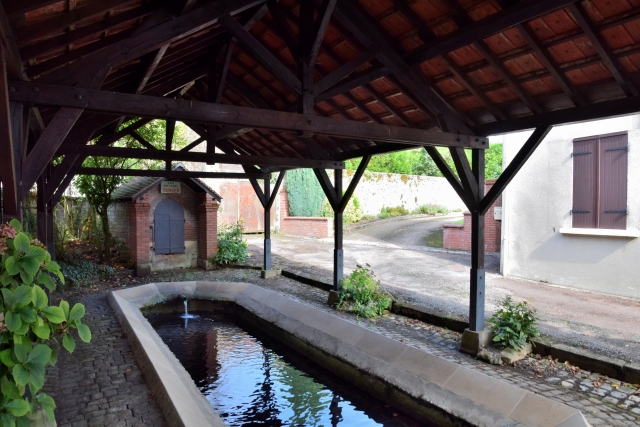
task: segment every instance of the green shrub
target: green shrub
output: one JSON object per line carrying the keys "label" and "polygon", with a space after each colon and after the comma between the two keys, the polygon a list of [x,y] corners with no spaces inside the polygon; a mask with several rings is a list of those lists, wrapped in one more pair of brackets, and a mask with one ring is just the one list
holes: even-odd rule
{"label": "green shrub", "polygon": [[386,218],[391,217],[395,217],[408,215],[411,213],[403,206],[397,206],[395,207],[383,207],[381,210],[380,214],[378,214],[378,217],[383,219]]}
{"label": "green shrub", "polygon": [[[363,210],[360,203],[358,198],[354,194],[349,201],[343,213],[343,223],[354,223],[360,221],[363,217]],[[327,199],[323,202],[322,213],[322,217],[334,218],[334,213]]]}
{"label": "green shrub", "polygon": [[114,272],[112,267],[104,265],[99,265],[87,260],[75,259],[74,258],[59,262],[60,269],[66,280],[65,283],[76,288],[88,285],[97,281],[105,281],[110,279]]}
{"label": "green shrub", "polygon": [[534,326],[538,322],[536,317],[535,310],[530,309],[526,301],[514,305],[510,297],[508,295],[500,305],[502,305],[488,321],[493,327],[494,336],[493,341],[505,347],[510,346],[517,350],[523,348],[529,339],[539,335],[539,331]]}
{"label": "green shrub", "polygon": [[295,170],[287,171],[286,180],[286,188],[289,204],[289,212],[291,216],[314,217],[320,217],[322,213],[323,202],[327,199],[314,173],[311,169],[297,169]]}
{"label": "green shrub", "polygon": [[21,427],[30,425],[29,416],[40,408],[48,420],[54,421],[55,401],[41,390],[44,385],[47,367],[55,365],[60,344],[70,353],[74,351],[76,343],[71,332],[75,329],[79,338],[86,343],[92,339],[90,329],[81,321],[85,314],[85,307],[78,303],[71,308],[67,301],[60,301],[59,306],[50,306],[44,287],[55,291],[55,284],[51,276],[55,274],[62,283],[64,279],[57,263],[51,260],[51,256],[40,242],[33,240],[23,231],[20,223],[14,219],[8,224],[0,224],[0,392],[0,422],[2,426],[16,426]]}
{"label": "green shrub", "polygon": [[431,215],[442,214],[447,214],[451,211],[450,210],[444,206],[438,205],[428,204],[430,205],[423,205],[418,208],[414,213]]}
{"label": "green shrub", "polygon": [[391,303],[391,296],[386,292],[379,290],[380,282],[376,280],[372,271],[367,268],[358,265],[356,269],[346,278],[342,280],[338,304],[338,309],[344,310],[366,318],[371,318],[383,314],[389,307]]}
{"label": "green shrub", "polygon": [[218,234],[218,252],[209,260],[212,264],[216,265],[239,264],[244,262],[248,257],[247,248],[248,244],[243,238],[243,226],[241,221],[233,225],[223,225],[219,227]]}

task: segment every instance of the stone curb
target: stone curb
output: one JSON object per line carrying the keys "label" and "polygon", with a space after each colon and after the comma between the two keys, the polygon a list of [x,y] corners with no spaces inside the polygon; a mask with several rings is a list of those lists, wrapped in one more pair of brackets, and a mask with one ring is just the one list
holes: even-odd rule
{"label": "stone curb", "polygon": [[[361,388],[406,410],[425,420],[433,420],[439,425],[505,426],[518,424],[531,427],[586,427],[588,424],[579,410],[502,381],[376,333],[332,314],[291,299],[265,288],[245,283],[215,282],[162,282],[114,291],[110,294],[110,301],[122,322],[128,325],[128,338],[137,342],[131,347],[134,352],[143,353],[156,377],[162,407],[173,406],[174,410],[167,413],[170,425],[189,427],[220,426],[224,424],[200,393],[188,374],[144,318],[138,308],[172,297],[232,301],[264,324],[267,332],[294,344],[312,359]],[[169,399],[162,399],[164,393]]]}
{"label": "stone curb", "polygon": [[[632,384],[640,384],[640,364],[630,363],[620,359],[610,358],[563,344],[547,343],[535,338],[531,340],[533,344],[533,353],[545,357],[549,356],[562,362],[568,361],[569,363],[582,369],[601,374]],[[469,327],[469,323],[461,320],[446,317],[439,314],[428,312],[421,308],[409,304],[393,301],[390,312],[437,326],[444,327],[453,331],[461,333]],[[332,284],[311,277],[305,273],[282,269],[282,275],[305,284],[329,291],[333,289]],[[235,266],[228,266],[234,268],[261,270],[261,267],[250,265]]]}
{"label": "stone curb", "polygon": [[640,364],[629,363],[623,360],[603,356],[581,349],[558,343],[546,343],[539,339],[535,338],[531,340],[534,347],[533,352],[544,357],[550,356],[560,362],[568,361],[571,364],[585,370],[599,373],[618,380],[633,384],[640,384]]}

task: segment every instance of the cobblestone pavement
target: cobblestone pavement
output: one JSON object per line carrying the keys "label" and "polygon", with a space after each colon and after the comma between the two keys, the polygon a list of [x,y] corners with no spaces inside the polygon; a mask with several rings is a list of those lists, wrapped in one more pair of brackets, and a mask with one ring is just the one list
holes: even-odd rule
{"label": "cobblestone pavement", "polygon": [[56,419],[59,427],[81,427],[104,426],[114,427],[129,426],[165,426],[164,420],[134,360],[119,324],[107,301],[106,292],[102,291],[77,298],[63,297],[72,303],[79,302],[85,304],[86,309],[85,322],[92,330],[92,340],[90,344],[81,343],[80,339],[74,353],[69,354],[64,350],[60,351],[58,363],[54,372],[48,377],[46,390],[57,402]]}
{"label": "cobblestone pavement", "polygon": [[373,321],[356,318],[350,314],[334,310],[326,305],[327,292],[283,277],[262,280],[256,270],[229,270],[205,271],[193,269],[169,271],[155,274],[143,280],[126,276],[87,291],[96,293],[76,298],[65,296],[67,300],[84,302],[87,306],[87,321],[92,328],[93,338],[91,345],[79,345],[74,354],[60,359],[58,375],[48,380],[47,387],[56,389],[54,396],[58,405],[57,415],[59,426],[87,426],[164,425],[159,411],[134,362],[120,328],[106,300],[106,291],[138,283],[191,280],[237,281],[254,283],[324,310],[387,336],[446,359],[582,410],[592,426],[640,426],[640,386],[628,384],[547,359],[528,358],[514,366],[498,366],[488,364],[457,351],[461,334],[415,320],[396,315],[387,315]]}

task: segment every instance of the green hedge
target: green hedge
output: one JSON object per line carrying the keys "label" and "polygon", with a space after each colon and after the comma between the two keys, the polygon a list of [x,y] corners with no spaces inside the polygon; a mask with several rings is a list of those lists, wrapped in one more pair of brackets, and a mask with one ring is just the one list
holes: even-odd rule
{"label": "green hedge", "polygon": [[286,187],[289,203],[289,211],[290,216],[318,217],[322,216],[322,211],[323,203],[326,197],[312,169],[297,169],[288,171],[286,177]]}

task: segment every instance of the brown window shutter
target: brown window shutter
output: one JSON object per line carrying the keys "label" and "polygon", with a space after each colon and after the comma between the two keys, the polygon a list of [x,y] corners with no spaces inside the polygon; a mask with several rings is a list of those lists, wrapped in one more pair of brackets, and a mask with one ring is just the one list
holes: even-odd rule
{"label": "brown window shutter", "polygon": [[627,205],[627,181],[628,159],[628,134],[619,134],[616,135],[600,137],[600,185],[599,228],[612,229],[626,229]]}
{"label": "brown window shutter", "polygon": [[573,144],[573,191],[572,228],[597,228],[597,164],[598,160],[597,149],[597,138],[592,139],[587,139],[575,140]]}

